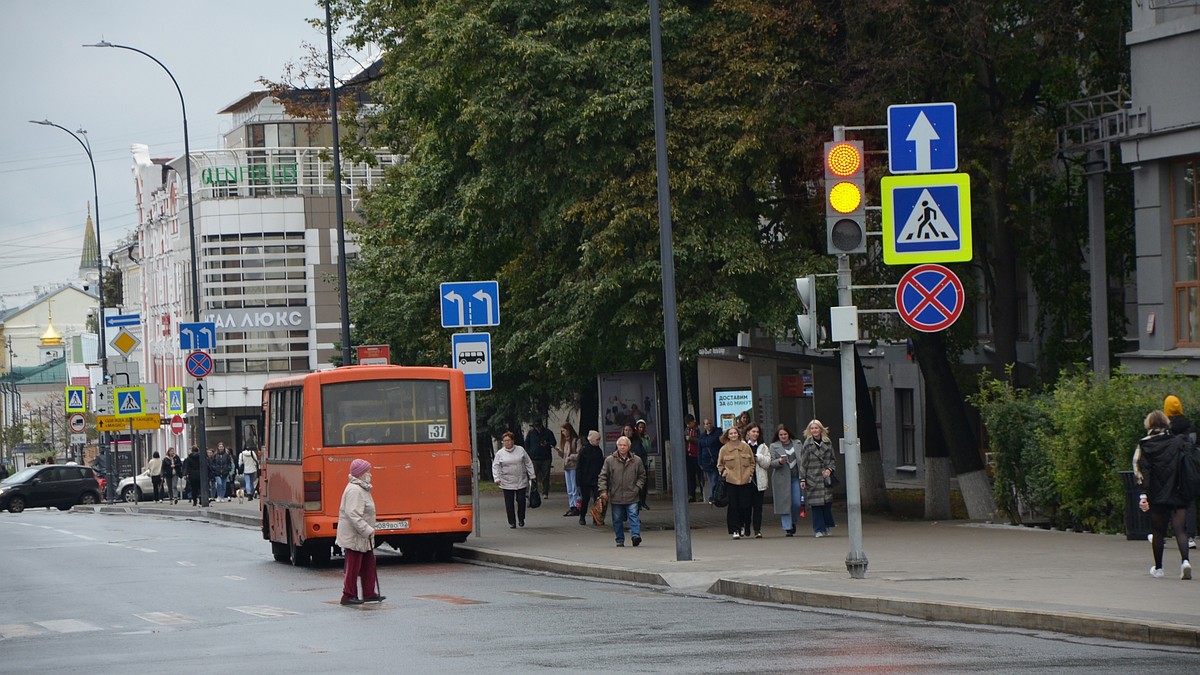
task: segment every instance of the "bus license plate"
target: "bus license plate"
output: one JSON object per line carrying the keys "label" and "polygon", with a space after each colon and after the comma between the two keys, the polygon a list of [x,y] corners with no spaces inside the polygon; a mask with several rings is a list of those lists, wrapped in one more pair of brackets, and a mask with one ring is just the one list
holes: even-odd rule
{"label": "bus license plate", "polygon": [[409,529],[409,520],[400,520],[402,521],[381,522],[375,523],[375,530],[404,530]]}

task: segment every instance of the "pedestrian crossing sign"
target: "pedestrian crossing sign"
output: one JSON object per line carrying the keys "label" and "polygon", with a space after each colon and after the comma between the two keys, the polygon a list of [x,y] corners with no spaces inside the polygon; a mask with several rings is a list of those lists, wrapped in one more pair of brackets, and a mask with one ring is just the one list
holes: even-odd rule
{"label": "pedestrian crossing sign", "polygon": [[65,389],[65,412],[70,413],[81,413],[86,412],[86,387],[80,386],[67,386]]}
{"label": "pedestrian crossing sign", "polygon": [[143,387],[128,387],[124,388],[115,388],[114,392],[116,400],[116,409],[115,413],[117,417],[139,416],[143,414],[144,410],[145,395]]}
{"label": "pedestrian crossing sign", "polygon": [[969,175],[965,173],[889,176],[881,179],[882,228],[885,264],[898,265],[933,263],[964,262],[972,259],[970,184]]}
{"label": "pedestrian crossing sign", "polygon": [[166,413],[169,415],[180,415],[185,414],[183,387],[167,387],[167,409]]}

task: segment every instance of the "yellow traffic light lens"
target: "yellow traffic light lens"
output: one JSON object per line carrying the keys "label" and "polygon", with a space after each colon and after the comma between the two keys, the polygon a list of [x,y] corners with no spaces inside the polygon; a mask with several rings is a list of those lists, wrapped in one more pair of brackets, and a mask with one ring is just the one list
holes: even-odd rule
{"label": "yellow traffic light lens", "polygon": [[826,160],[828,169],[832,174],[842,177],[852,176],[862,168],[862,157],[861,152],[856,146],[849,143],[838,143],[829,150]]}
{"label": "yellow traffic light lens", "polygon": [[839,213],[846,214],[850,213],[858,209],[862,202],[863,197],[860,187],[853,183],[849,182],[839,182],[829,190],[829,206]]}

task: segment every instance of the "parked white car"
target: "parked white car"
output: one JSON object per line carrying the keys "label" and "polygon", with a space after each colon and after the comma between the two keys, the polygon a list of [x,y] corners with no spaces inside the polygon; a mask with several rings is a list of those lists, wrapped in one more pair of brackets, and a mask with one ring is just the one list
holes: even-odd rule
{"label": "parked white car", "polygon": [[[118,485],[116,493],[119,499],[127,502],[134,503],[153,499],[153,482],[148,473],[142,471],[140,475],[123,478]],[[166,489],[166,484],[164,479],[162,489],[165,495]]]}

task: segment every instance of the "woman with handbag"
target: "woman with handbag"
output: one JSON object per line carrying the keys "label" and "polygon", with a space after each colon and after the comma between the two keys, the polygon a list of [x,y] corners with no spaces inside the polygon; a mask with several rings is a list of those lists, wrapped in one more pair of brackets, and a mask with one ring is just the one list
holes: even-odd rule
{"label": "woman with handbag", "polygon": [[742,440],[739,429],[733,425],[722,436],[723,444],[718,455],[717,468],[725,483],[726,492],[728,496],[727,519],[727,528],[733,539],[741,539],[743,531],[747,531],[750,525],[752,493],[757,489],[754,483],[756,464],[754,454],[749,445]]}
{"label": "woman with handbag", "polygon": [[524,527],[525,523],[527,491],[536,476],[533,462],[522,446],[515,445],[515,436],[510,430],[502,433],[502,446],[495,454],[492,466],[492,474],[495,481],[503,491],[507,518],[510,528]]}
{"label": "woman with handbag", "polygon": [[[745,436],[746,443],[751,447],[755,457],[754,490],[751,494],[751,521],[747,524],[753,527],[754,538],[758,539],[763,537],[761,533],[765,492],[768,486],[768,468],[770,464],[769,444],[761,439],[762,433],[761,425],[754,423],[747,428]],[[743,536],[750,536],[749,529],[744,529]]]}
{"label": "woman with handbag", "polygon": [[804,497],[812,513],[814,537],[819,538],[828,536],[828,529],[833,526],[831,485],[835,463],[834,455],[827,428],[817,419],[813,419],[806,428],[800,452],[800,464],[799,468],[800,486],[804,493]]}
{"label": "woman with handbag", "polygon": [[[601,438],[599,431],[591,430],[587,436],[587,444],[583,446],[579,454],[576,470],[577,485],[580,491],[579,524],[586,525],[585,513],[591,513],[594,524],[604,525],[604,508],[599,499],[598,479],[604,460],[603,452],[599,445]],[[598,509],[591,507],[594,498]]]}

